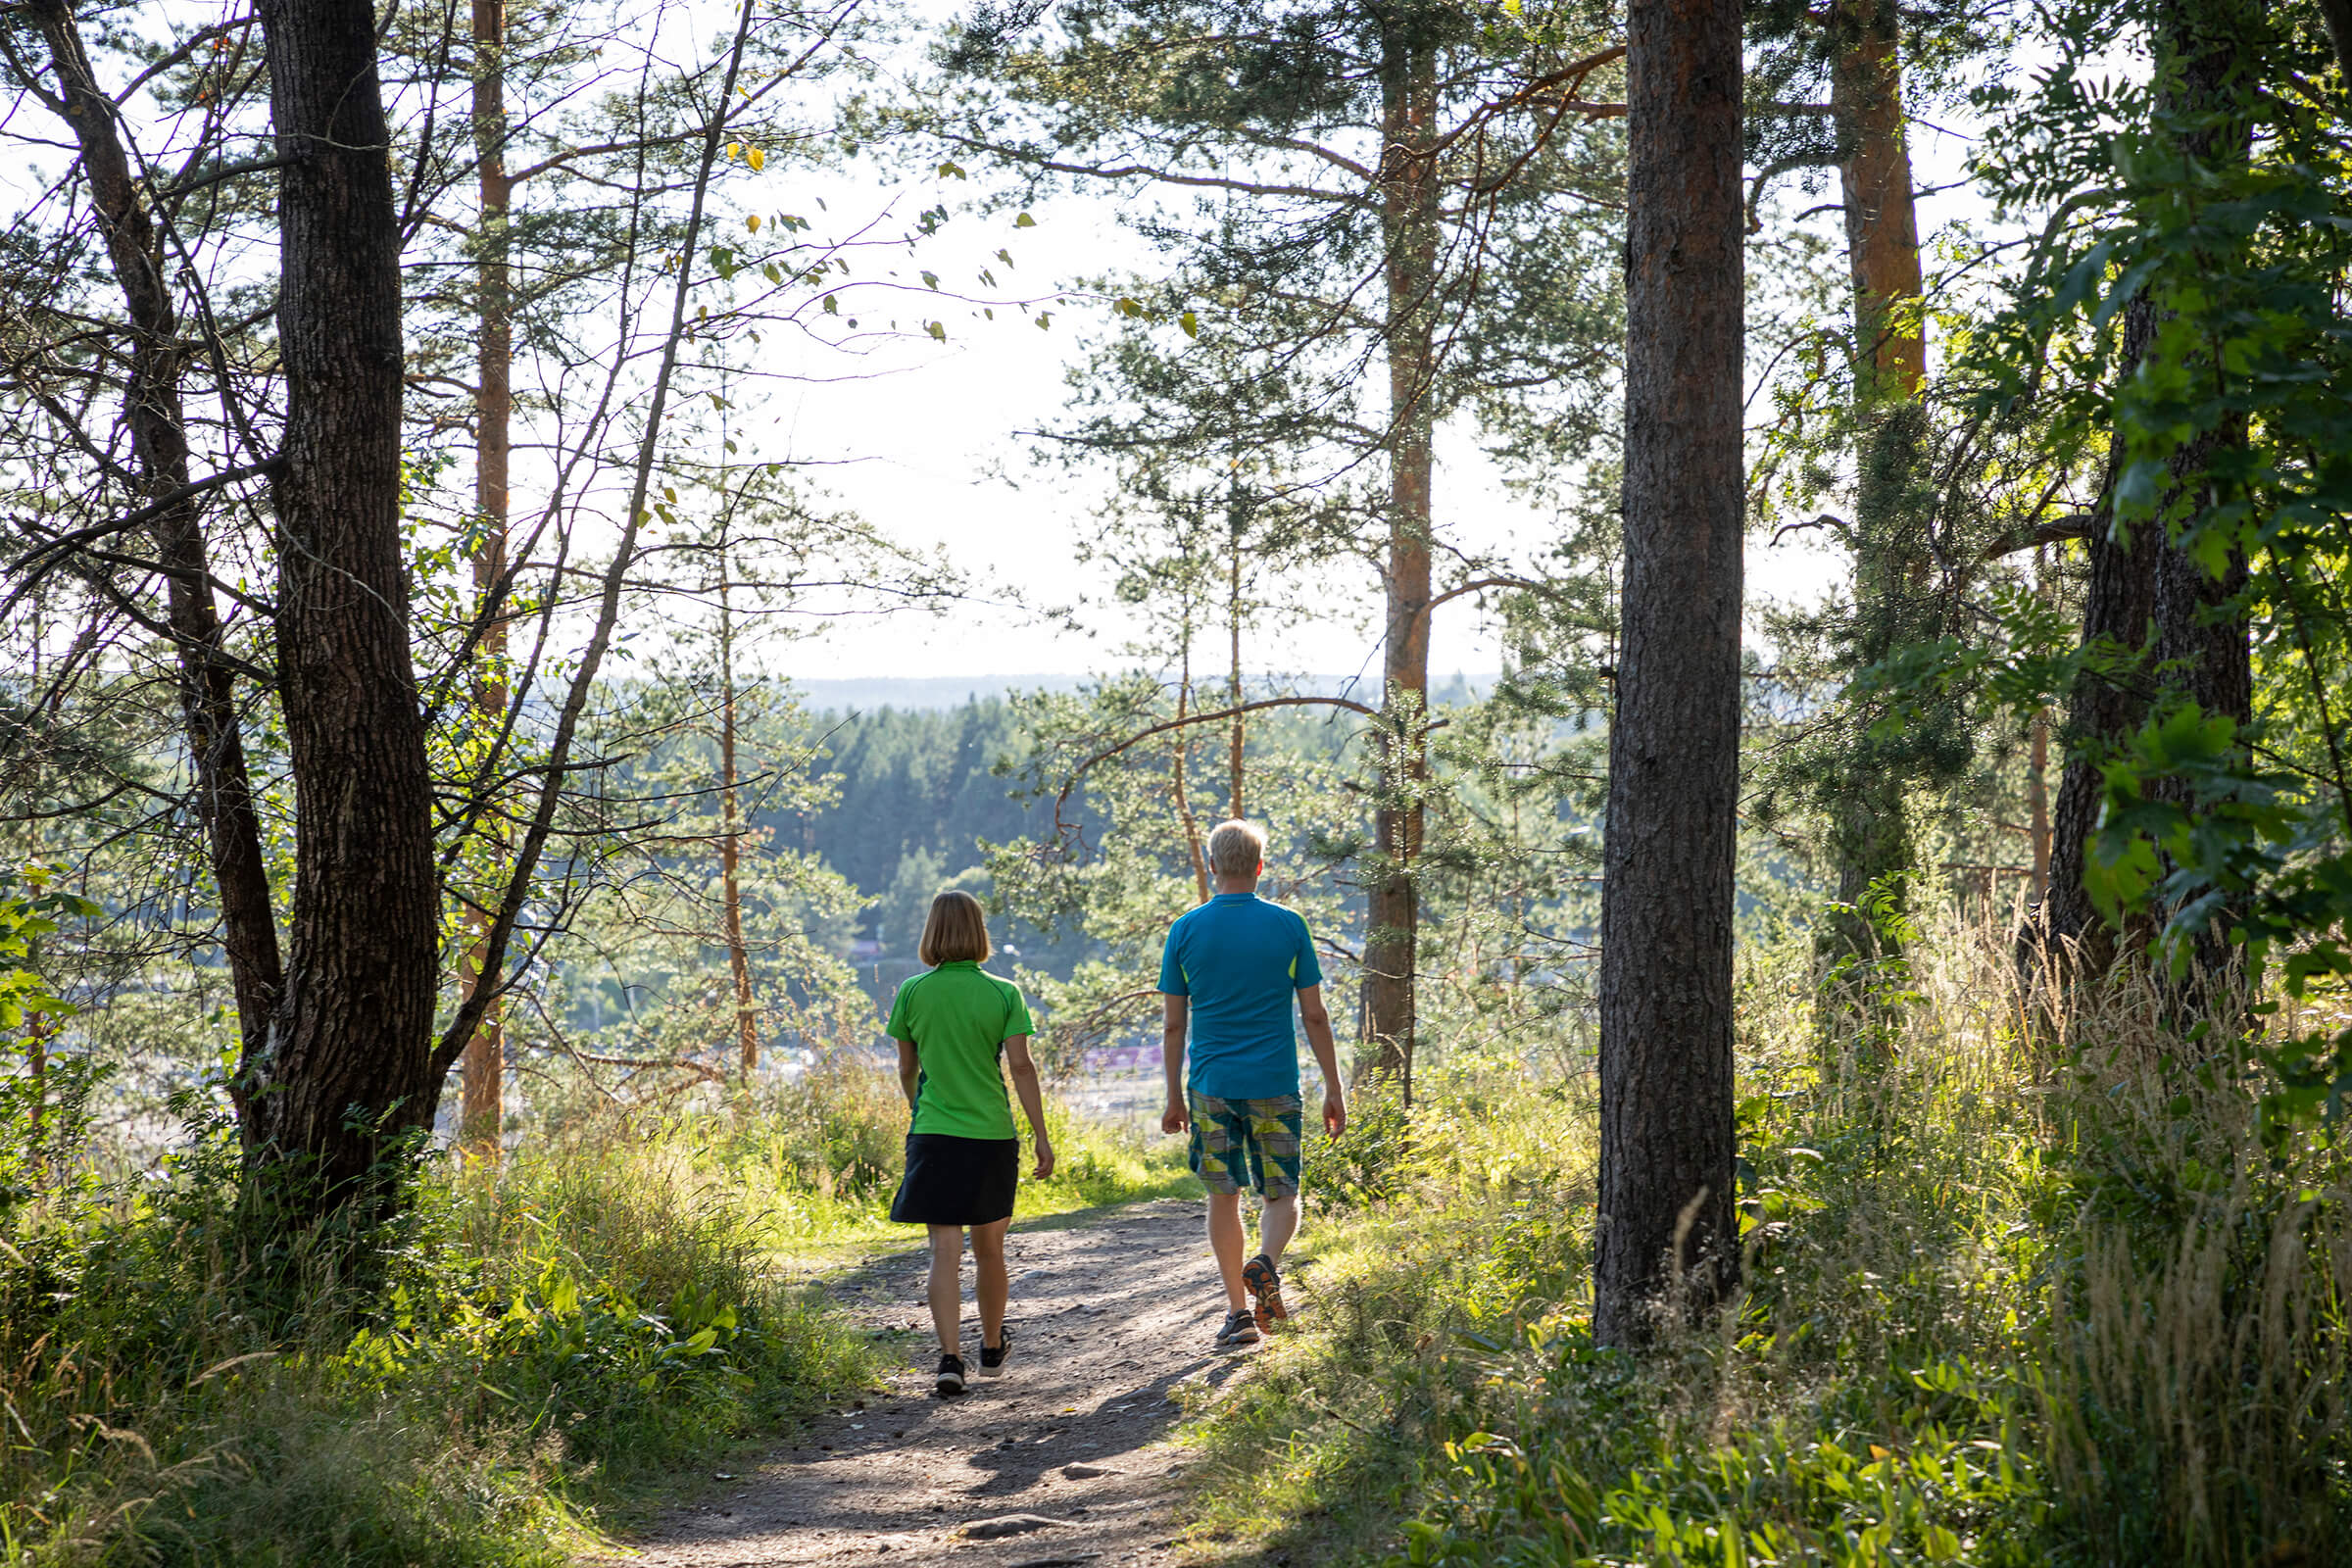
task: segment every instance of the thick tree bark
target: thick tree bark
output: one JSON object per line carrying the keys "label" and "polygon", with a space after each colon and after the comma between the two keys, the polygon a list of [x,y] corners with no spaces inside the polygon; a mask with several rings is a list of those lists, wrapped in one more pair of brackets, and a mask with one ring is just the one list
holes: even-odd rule
{"label": "thick tree bark", "polygon": [[1845,157],[1839,167],[1854,302],[1857,365],[1866,397],[1915,397],[1924,381],[1924,336],[1911,311],[1923,293],[1913,184],[1901,101],[1897,16],[1892,0],[1845,0],[1837,21],[1853,31],[1853,46],[1841,51],[1832,72],[1831,107]]}
{"label": "thick tree bark", "polygon": [[1375,852],[1369,884],[1361,1001],[1362,1026],[1372,1074],[1396,1082],[1409,1103],[1417,1029],[1418,862],[1424,818],[1431,574],[1435,343],[1440,196],[1435,159],[1437,97],[1435,42],[1414,6],[1382,12],[1384,121],[1379,183],[1386,254],[1390,480],[1383,711],[1377,729],[1381,774],[1375,813]]}
{"label": "thick tree bark", "polygon": [[[508,640],[502,599],[507,565],[510,457],[512,312],[508,226],[511,190],[503,156],[508,132],[504,96],[504,0],[472,0],[471,24],[475,55],[471,105],[478,170],[476,456],[475,494],[476,525],[482,531],[472,560],[477,612],[489,616],[476,648],[479,672],[471,687],[474,721],[484,736],[497,734],[511,698],[502,672]],[[497,1158],[503,1110],[503,1005],[492,997],[461,1057],[463,1144],[481,1156]],[[480,983],[489,917],[476,909],[467,921],[471,937],[461,970],[462,990],[467,995]]]}
{"label": "thick tree bark", "polygon": [[2347,84],[2352,84],[2352,0],[2319,0],[2320,9],[2342,74]]}
{"label": "thick tree bark", "polygon": [[[2171,689],[2209,715],[2233,718],[2242,736],[2253,715],[2249,620],[2243,598],[2250,574],[2243,551],[2231,548],[2217,577],[2168,526],[2156,561],[2154,589],[2155,656]],[[2252,155],[2248,126],[2231,111],[2233,75],[2247,72],[2274,42],[2265,9],[2248,0],[2172,0],[2158,12],[2163,40],[2180,59],[2180,105],[2191,114],[2222,117],[2188,134],[2187,151],[2207,165],[2242,167]],[[2206,475],[2222,453],[2246,443],[2244,416],[2233,415],[2175,455],[2171,471],[2181,484],[2180,524],[2192,525],[2199,510],[2221,497],[2187,492],[2213,487]],[[2195,935],[2192,946],[2193,968],[2179,1000],[2184,1017],[2202,1014],[2222,978],[2242,964],[2243,951],[2228,941],[2226,921],[2217,920]],[[2186,806],[2185,787],[2166,780],[2161,789]],[[2191,373],[2210,378],[2211,368],[2200,364]]]}
{"label": "thick tree bark", "polygon": [[[2097,912],[2082,882],[2088,839],[2097,822],[2104,791],[2096,754],[2139,726],[2148,711],[2148,688],[2134,671],[2110,677],[2086,670],[2078,676],[2070,693],[2064,736],[2067,759],[2053,808],[2048,890],[2041,906],[2040,935],[2075,944],[2079,958],[2093,972],[2103,968],[2115,957],[2114,933]],[[2155,564],[2159,547],[2144,529],[2119,537],[2112,525],[2113,464],[2085,541],[2087,575],[2083,604],[2082,644],[2108,639],[2127,648],[2139,648],[2148,640],[2155,604]],[[2156,319],[2154,306],[2143,297],[2126,306],[2122,365],[2126,376],[2137,368],[2152,337]]]}
{"label": "thick tree bark", "polygon": [[[2221,451],[2245,439],[2242,423],[2231,422],[2197,436],[2169,460],[2173,483],[2157,514],[2168,522],[2141,523],[2121,544],[2112,538],[2112,495],[2103,498],[2089,535],[2090,582],[2085,604],[2084,641],[2106,634],[2131,647],[2149,646],[2153,668],[2114,682],[2087,675],[2078,680],[2070,707],[2068,755],[2053,824],[2049,891],[2040,934],[2075,940],[2083,964],[2095,971],[2116,956],[2115,933],[2097,913],[2082,881],[2088,845],[2104,795],[2096,756],[2146,720],[2155,691],[2195,702],[2205,712],[2247,722],[2252,717],[2250,649],[2245,608],[2236,601],[2247,583],[2247,562],[2234,550],[2217,579],[2170,533],[2177,510],[2193,516],[2196,503],[2182,488],[2199,480]],[[2227,118],[2232,74],[2258,55],[2269,34],[2262,13],[2246,0],[2174,0],[2158,9],[2156,31],[2160,108],[2197,122],[2182,150],[2204,163],[2242,163],[2250,153],[2245,126]],[[2121,374],[2131,376],[2152,350],[2161,321],[2156,304],[2144,295],[2126,307]],[[2200,969],[2212,976],[2236,963],[2239,955],[2217,928],[2200,935],[2193,955]],[[2193,1012],[2203,993],[2200,982],[2186,1002]]]}
{"label": "thick tree bark", "polygon": [[[163,510],[149,526],[167,587],[167,618],[175,648],[182,722],[221,914],[223,943],[245,1054],[261,1050],[284,984],[278,935],[237,714],[233,673],[224,653],[224,631],[214,598],[200,498]],[[45,0],[30,13],[50,51],[59,89],[56,105],[74,133],[113,270],[123,295],[130,325],[130,372],[124,410],[137,467],[150,498],[184,491],[191,480],[181,383],[184,363],[180,324],[166,270],[162,241],[119,132],[113,104],[98,86],[72,12],[61,0]]]}
{"label": "thick tree bark", "polygon": [[1629,258],[1624,578],[1605,838],[1599,996],[1601,1130],[1594,1333],[1603,1345],[1636,1346],[1649,1337],[1661,1294],[1694,1310],[1718,1298],[1740,1274],[1734,1200],[1733,909],[1740,718],[1742,509],[1741,17],[1737,0],[1633,0],[1629,14]]}
{"label": "thick tree bark", "polygon": [[400,523],[402,369],[400,244],[376,60],[374,15],[367,0],[261,0],[281,185],[278,332],[287,402],[283,464],[272,483],[280,565],[276,632],[280,695],[299,823],[291,964],[266,1048],[241,1066],[251,1108],[243,1127],[250,1167],[278,1181],[268,1199],[297,1222],[383,1190],[384,1161],[398,1140],[430,1126],[441,1087],[430,1059],[438,958],[438,901],[424,735],[411,662],[408,593]]}

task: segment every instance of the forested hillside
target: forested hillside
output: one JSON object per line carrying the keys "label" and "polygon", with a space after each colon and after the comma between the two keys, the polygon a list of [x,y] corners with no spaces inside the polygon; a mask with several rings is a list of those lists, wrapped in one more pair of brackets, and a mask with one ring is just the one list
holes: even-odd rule
{"label": "forested hillside", "polygon": [[[2352,13],[2341,0],[751,0],[386,9],[355,0],[18,0],[0,19],[0,1565],[394,1566],[865,1560],[1500,1568],[1824,1563],[2291,1568],[2352,1559]],[[983,1335],[964,1383],[963,1249]]]}

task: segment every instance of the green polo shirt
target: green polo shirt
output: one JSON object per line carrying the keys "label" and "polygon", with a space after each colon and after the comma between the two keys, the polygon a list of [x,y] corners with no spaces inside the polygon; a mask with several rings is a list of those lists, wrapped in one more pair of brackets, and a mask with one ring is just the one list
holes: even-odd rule
{"label": "green polo shirt", "polygon": [[1008,1093],[999,1065],[1004,1040],[1034,1033],[1033,1023],[1017,986],[982,972],[974,961],[948,962],[904,982],[896,992],[886,1027],[887,1036],[915,1046],[920,1070],[911,1132],[1003,1141],[1016,1136]]}

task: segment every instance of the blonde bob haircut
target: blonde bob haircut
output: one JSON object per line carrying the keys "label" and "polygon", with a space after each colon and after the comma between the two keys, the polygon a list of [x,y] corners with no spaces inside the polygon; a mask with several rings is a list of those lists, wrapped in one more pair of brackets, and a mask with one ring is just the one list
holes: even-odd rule
{"label": "blonde bob haircut", "polygon": [[1266,842],[1263,830],[1246,820],[1229,819],[1214,827],[1207,838],[1206,855],[1211,871],[1218,875],[1234,877],[1248,876],[1262,868]]}
{"label": "blonde bob haircut", "polygon": [[959,961],[985,962],[993,951],[985,923],[984,911],[978,900],[966,892],[952,890],[940,893],[932,902],[918,947],[919,961],[928,966]]}

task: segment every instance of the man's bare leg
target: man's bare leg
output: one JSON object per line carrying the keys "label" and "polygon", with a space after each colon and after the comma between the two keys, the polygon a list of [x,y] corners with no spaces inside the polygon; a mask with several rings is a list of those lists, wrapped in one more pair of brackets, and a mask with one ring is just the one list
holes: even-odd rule
{"label": "man's bare leg", "polygon": [[[942,1355],[959,1355],[960,1298],[960,1271],[964,1233],[959,1226],[930,1225],[931,1263],[928,1285],[928,1300]],[[1001,1313],[1003,1297],[999,1298]]]}
{"label": "man's bare leg", "polygon": [[976,1296],[983,1336],[983,1348],[1002,1346],[1001,1334],[1008,1299],[1008,1272],[1004,1249],[1009,1218],[998,1222],[970,1227],[970,1235],[976,1273]]}
{"label": "man's bare leg", "polygon": [[1266,1200],[1260,1214],[1260,1252],[1279,1268],[1284,1250],[1296,1235],[1299,1220],[1299,1208],[1297,1194],[1288,1197]]}
{"label": "man's bare leg", "polygon": [[1245,1311],[1249,1305],[1243,1282],[1245,1232],[1240,1210],[1240,1195],[1211,1193],[1207,1199],[1207,1229],[1210,1244],[1228,1298],[1229,1311]]}

